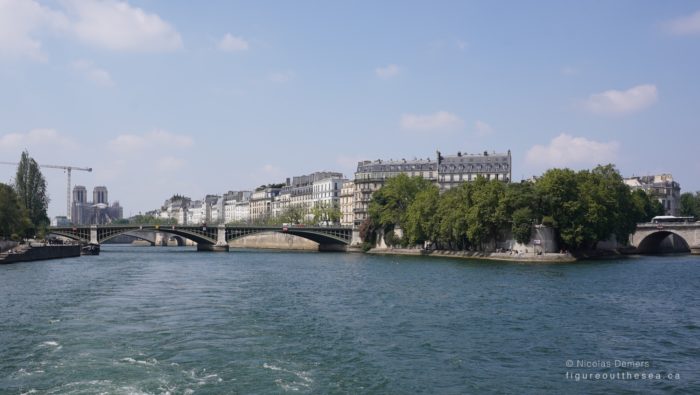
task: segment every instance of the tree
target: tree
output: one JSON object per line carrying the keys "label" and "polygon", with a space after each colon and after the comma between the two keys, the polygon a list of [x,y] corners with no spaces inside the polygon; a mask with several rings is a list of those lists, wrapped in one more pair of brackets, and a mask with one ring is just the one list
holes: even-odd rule
{"label": "tree", "polygon": [[360,238],[363,242],[369,243],[373,242],[376,235],[376,229],[375,225],[371,217],[365,219],[360,225],[358,230]]}
{"label": "tree", "polygon": [[416,194],[430,185],[430,182],[420,177],[410,177],[402,173],[397,176],[387,180],[384,186],[373,194],[369,207],[369,214],[378,226],[389,227],[396,226],[403,227],[406,219],[408,208],[415,198]]}
{"label": "tree", "polygon": [[123,224],[127,223],[134,224],[141,224],[164,225],[177,225],[177,220],[174,218],[160,218],[153,215],[147,214],[146,215],[138,214],[126,220],[120,220],[112,222],[115,224]]}
{"label": "tree", "polygon": [[279,221],[283,223],[298,224],[303,222],[305,214],[305,210],[301,207],[296,205],[290,205],[285,207],[279,217]]}
{"label": "tree", "polygon": [[467,211],[471,204],[473,187],[470,183],[463,183],[457,187],[445,191],[440,197],[436,214],[436,219],[437,235],[433,240],[437,242],[439,248],[444,245],[449,249],[466,249],[469,244],[467,237],[468,226],[467,223]]}
{"label": "tree", "polygon": [[404,237],[409,245],[414,245],[429,240],[435,240],[437,236],[437,231],[439,223],[437,215],[438,204],[440,196],[438,187],[434,185],[430,185],[426,188],[419,191],[416,195],[414,200],[410,205],[407,212],[404,230]]}
{"label": "tree", "polygon": [[512,216],[512,225],[511,229],[514,237],[517,242],[522,244],[526,244],[530,242],[533,222],[533,215],[532,210],[528,207],[522,207],[515,210]]}
{"label": "tree", "polygon": [[472,184],[473,190],[471,204],[467,211],[467,235],[471,244],[481,248],[485,242],[496,239],[499,231],[511,218],[507,218],[504,206],[499,203],[503,200],[505,193],[505,186],[502,182],[495,180],[487,181],[484,177],[479,177]]}
{"label": "tree", "polygon": [[696,192],[695,194],[687,192],[680,195],[680,216],[691,216],[696,218],[700,218],[700,192]]}
{"label": "tree", "polygon": [[340,221],[341,215],[340,209],[337,203],[321,203],[314,206],[312,210],[312,213],[315,223],[337,223]]}
{"label": "tree", "polygon": [[11,186],[1,183],[0,184],[0,236],[7,239],[15,235],[23,234],[25,228],[29,226],[29,219],[26,214],[26,212],[21,206],[17,194]]}
{"label": "tree", "polygon": [[625,185],[621,176],[613,165],[598,166],[591,171],[585,170],[577,172],[567,169],[550,169],[536,182],[536,188],[542,199],[543,215],[552,217],[554,226],[563,245],[571,249],[590,248],[594,247],[598,241],[607,239],[614,234],[618,241],[625,241],[636,228],[636,223],[656,208],[644,195],[632,194],[629,188]]}
{"label": "tree", "polygon": [[580,178],[572,169],[549,169],[535,184],[538,195],[542,196],[543,214],[553,217],[553,225],[557,231],[562,242],[566,247],[573,249],[581,247],[587,239],[585,233],[585,212],[580,194],[579,183]]}
{"label": "tree", "polygon": [[631,192],[632,211],[632,215],[634,218],[636,223],[650,222],[652,218],[659,215],[663,215],[664,209],[660,202],[655,198],[644,191],[645,190],[637,189]]}
{"label": "tree", "polygon": [[46,182],[42,174],[36,161],[30,157],[27,151],[24,151],[21,156],[15,180],[15,188],[20,204],[27,212],[32,228],[28,229],[28,232],[34,232],[46,227],[49,223],[47,212],[49,200],[46,190]]}

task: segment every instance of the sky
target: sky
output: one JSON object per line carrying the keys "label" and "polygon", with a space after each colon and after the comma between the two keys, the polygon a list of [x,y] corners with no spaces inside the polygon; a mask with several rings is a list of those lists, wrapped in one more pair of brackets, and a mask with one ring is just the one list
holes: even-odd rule
{"label": "sky", "polygon": [[[671,173],[685,191],[700,191],[700,4],[696,1],[350,1],[182,1],[0,0],[0,161],[17,162],[24,149],[40,164],[92,167],[92,172],[73,171],[72,185],[107,186],[110,202],[119,201],[126,217],[158,208],[175,192],[195,198],[258,186],[317,171],[339,171],[351,179],[359,160],[433,158],[437,149],[444,154],[512,151],[514,181],[531,177],[552,167],[589,168],[613,162],[624,176]],[[66,174],[60,169],[44,168],[50,196],[49,216],[66,215]],[[16,167],[1,165],[0,182],[11,183]]]}

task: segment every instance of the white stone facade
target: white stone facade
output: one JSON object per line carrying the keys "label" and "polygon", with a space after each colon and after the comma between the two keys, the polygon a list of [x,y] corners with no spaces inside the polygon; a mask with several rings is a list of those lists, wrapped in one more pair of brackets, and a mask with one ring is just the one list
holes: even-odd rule
{"label": "white stone facade", "polygon": [[341,221],[341,226],[352,226],[354,222],[354,217],[353,213],[354,201],[355,185],[354,181],[345,181],[341,186],[340,199]]}

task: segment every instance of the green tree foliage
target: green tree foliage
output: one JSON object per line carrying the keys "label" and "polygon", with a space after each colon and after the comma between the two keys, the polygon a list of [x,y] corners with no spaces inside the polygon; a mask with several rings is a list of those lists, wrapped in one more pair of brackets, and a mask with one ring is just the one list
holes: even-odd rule
{"label": "green tree foliage", "polygon": [[472,196],[473,186],[468,183],[464,183],[443,193],[440,197],[437,208],[437,229],[433,239],[437,244],[437,248],[460,249],[465,249],[469,246],[469,242],[467,238],[467,221],[466,214],[472,202]]}
{"label": "green tree foliage", "polygon": [[696,218],[700,218],[700,192],[696,192],[695,194],[688,192],[681,194],[680,201],[680,216],[691,216]]}
{"label": "green tree foliage", "polygon": [[430,185],[430,182],[420,177],[409,177],[405,174],[401,174],[388,180],[384,186],[374,194],[369,206],[369,214],[377,225],[385,227],[392,225],[402,227],[406,221],[406,217],[408,208],[415,198],[416,194]]}
{"label": "green tree foliage", "polygon": [[623,182],[622,178],[612,165],[595,167],[592,171],[585,170],[577,172],[567,169],[554,169],[547,171],[535,185],[543,199],[544,212],[552,217],[563,246],[571,249],[592,248],[599,240],[607,240],[611,235],[615,235],[619,241],[624,241],[634,230],[639,217],[634,208],[635,206],[631,191]]}
{"label": "green tree foliage", "polygon": [[359,235],[362,241],[369,243],[373,242],[373,240],[376,234],[376,226],[371,218],[366,218],[360,225],[358,231],[359,231]]}
{"label": "green tree foliage", "polygon": [[467,236],[471,244],[481,248],[484,243],[491,240],[495,240],[498,234],[499,230],[503,228],[510,219],[505,210],[504,206],[500,204],[505,195],[505,184],[494,180],[488,181],[482,177],[478,177],[476,181],[472,183],[473,189],[471,204],[466,212],[467,224]]}
{"label": "green tree foliage", "polygon": [[336,224],[340,222],[341,214],[340,207],[336,204],[332,204],[322,203],[313,207],[312,212],[313,217],[316,224]]}
{"label": "green tree foliage", "polygon": [[304,223],[305,211],[303,208],[297,205],[289,205],[282,211],[278,219],[278,222],[283,223],[296,224]]}
{"label": "green tree foliage", "polygon": [[12,187],[6,184],[0,183],[0,237],[8,239],[15,235],[23,234],[25,229],[30,226],[29,219],[20,203],[18,196]]}
{"label": "green tree foliage", "polygon": [[569,169],[551,169],[533,183],[506,184],[500,181],[480,178],[440,193],[437,187],[419,177],[398,176],[389,180],[383,188],[374,193],[369,210],[373,223],[388,232],[398,225],[404,230],[403,243],[413,245],[429,241],[435,243],[437,248],[458,249],[484,249],[487,243],[498,240],[503,231],[510,230],[518,242],[529,243],[532,224],[547,223],[555,228],[562,246],[568,249],[594,248],[597,242],[613,236],[624,242],[635,229],[637,223],[647,221],[662,209],[657,201],[642,191],[631,192],[614,166],[607,165],[577,172]]}
{"label": "green tree foliage", "polygon": [[514,210],[512,217],[512,232],[515,239],[518,243],[526,244],[530,242],[532,226],[534,221],[533,211],[528,207],[522,207]]}
{"label": "green tree foliage", "polygon": [[[119,223],[137,224],[140,225],[142,224],[157,225],[177,225],[177,220],[173,218],[169,218],[165,219],[153,216],[149,214],[145,215],[140,214],[130,218],[124,222],[123,221]],[[117,224],[117,222],[114,223]]]}
{"label": "green tree foliage", "polygon": [[28,235],[39,231],[48,226],[49,222],[47,211],[49,200],[46,190],[46,182],[42,174],[36,161],[30,157],[27,151],[24,151],[21,156],[15,179],[15,189],[21,206],[26,210],[31,226],[27,231]]}
{"label": "green tree foliage", "polygon": [[411,203],[407,211],[406,220],[404,225],[406,233],[404,237],[410,245],[420,244],[428,240],[434,239],[437,234],[439,223],[437,215],[437,211],[439,195],[439,190],[437,186],[433,185],[429,185],[425,188],[416,193],[415,198]]}
{"label": "green tree foliage", "polygon": [[631,212],[630,214],[634,219],[636,223],[649,222],[654,216],[663,215],[665,210],[659,201],[654,197],[648,194],[639,188],[631,193]]}

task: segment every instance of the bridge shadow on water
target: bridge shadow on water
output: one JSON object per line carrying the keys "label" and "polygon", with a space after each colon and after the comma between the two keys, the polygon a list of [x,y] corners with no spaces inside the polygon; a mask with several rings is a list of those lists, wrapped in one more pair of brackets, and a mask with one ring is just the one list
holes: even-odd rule
{"label": "bridge shadow on water", "polygon": [[692,252],[688,244],[685,239],[669,231],[659,231],[648,236],[642,240],[637,248],[640,254],[656,255],[677,254],[684,254]]}

